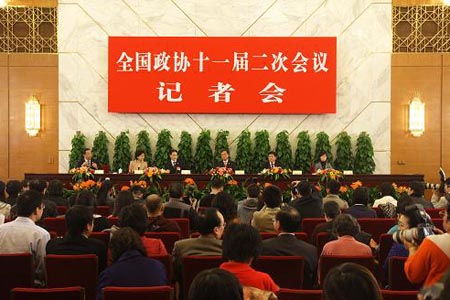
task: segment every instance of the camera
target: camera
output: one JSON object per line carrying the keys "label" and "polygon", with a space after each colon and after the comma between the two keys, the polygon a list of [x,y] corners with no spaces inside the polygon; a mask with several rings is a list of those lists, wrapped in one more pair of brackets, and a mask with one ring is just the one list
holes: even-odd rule
{"label": "camera", "polygon": [[432,183],[425,183],[425,188],[427,189],[431,189],[436,190],[440,189],[441,185],[440,184]]}
{"label": "camera", "polygon": [[433,231],[434,226],[429,215],[426,212],[422,205],[418,204],[414,204],[409,206],[404,209],[409,212],[413,212],[414,217],[421,221],[417,227],[403,230],[396,231],[392,236],[393,240],[397,243],[402,243],[402,239],[403,239],[415,245],[420,245],[423,240],[428,236],[434,234]]}

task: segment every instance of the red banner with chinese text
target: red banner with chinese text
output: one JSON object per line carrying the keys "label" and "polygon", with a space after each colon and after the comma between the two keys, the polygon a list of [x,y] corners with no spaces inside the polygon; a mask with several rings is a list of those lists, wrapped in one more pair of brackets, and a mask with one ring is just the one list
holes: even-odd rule
{"label": "red banner with chinese text", "polygon": [[188,113],[309,114],[336,113],[336,37],[109,37],[109,53],[108,112],[145,113]]}

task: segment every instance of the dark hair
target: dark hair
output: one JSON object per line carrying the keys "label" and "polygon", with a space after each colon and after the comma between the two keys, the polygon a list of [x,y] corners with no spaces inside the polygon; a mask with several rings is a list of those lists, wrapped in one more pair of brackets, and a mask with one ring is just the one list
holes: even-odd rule
{"label": "dark hair", "polygon": [[152,194],[148,196],[147,195],[145,204],[148,212],[150,213],[154,213],[158,211],[161,207],[163,204],[162,198],[158,195],[156,194]]}
{"label": "dark hair", "polygon": [[94,193],[88,190],[82,190],[78,195],[75,201],[76,206],[77,205],[81,205],[94,208],[96,207],[96,198]]}
{"label": "dark hair", "polygon": [[131,193],[133,194],[142,193],[142,195],[145,191],[143,187],[139,185],[133,185],[130,190]]}
{"label": "dark hair", "polygon": [[138,235],[136,231],[128,227],[124,227],[115,232],[112,236],[110,241],[111,257],[113,262],[117,261],[124,252],[131,250],[136,250],[140,252],[143,256],[147,256],[147,253],[142,241],[141,237]]}
{"label": "dark hair", "polygon": [[324,203],[324,208],[323,206],[324,212],[324,213],[327,217],[331,219],[335,219],[340,213],[340,209],[339,204],[335,201],[328,201]]}
{"label": "dark hair", "polygon": [[311,184],[307,181],[301,181],[301,182],[297,184],[296,189],[301,196],[307,196],[311,194],[312,194],[312,188]]}
{"label": "dark hair", "polygon": [[356,204],[360,204],[367,205],[369,201],[369,196],[368,189],[365,187],[358,187],[358,188],[354,190],[352,197],[353,203]]}
{"label": "dark hair", "polygon": [[271,154],[275,156],[276,157],[277,157],[277,153],[275,151],[272,151],[268,152],[268,155],[272,155]]}
{"label": "dark hair", "polygon": [[83,152],[83,154],[86,154],[87,151],[92,150],[89,148],[85,148]]}
{"label": "dark hair", "polygon": [[113,185],[111,181],[109,180],[104,180],[101,185],[97,193],[97,204],[103,206],[108,205],[108,194],[113,187]]}
{"label": "dark hair", "polygon": [[124,206],[125,207],[131,205],[134,201],[134,199],[132,193],[129,191],[120,191],[117,195],[115,200],[114,203],[114,209],[112,215],[114,216],[118,216]]}
{"label": "dark hair", "polygon": [[405,212],[405,208],[410,205],[414,204],[414,203],[410,196],[406,194],[402,194],[397,202],[396,213],[398,214],[402,214]]}
{"label": "dark hair", "polygon": [[424,195],[425,188],[425,184],[422,182],[416,181],[412,181],[409,186],[412,191],[413,189],[413,194],[410,196],[421,197]]}
{"label": "dark hair", "polygon": [[0,201],[4,200],[5,198],[5,188],[6,186],[5,182],[1,181],[0,182]]}
{"label": "dark hair", "polygon": [[135,159],[137,160],[139,156],[142,156],[140,155],[145,154],[145,151],[141,149],[137,149],[135,152]]}
{"label": "dark hair", "polygon": [[334,219],[333,224],[333,231],[336,235],[341,237],[342,236],[346,235],[355,236],[359,231],[359,224],[358,224],[356,219],[352,216],[347,214],[340,214]]}
{"label": "dark hair", "polygon": [[124,207],[120,212],[119,217],[119,227],[129,227],[136,231],[140,236],[143,236],[147,228],[149,220],[148,221],[147,213],[143,206],[138,204],[135,204]]}
{"label": "dark hair", "polygon": [[217,189],[219,189],[223,187],[224,185],[224,183],[218,178],[214,178],[211,182],[211,187]]}
{"label": "dark hair", "polygon": [[211,203],[211,207],[216,208],[221,212],[226,222],[227,222],[233,219],[236,215],[236,213],[235,202],[233,198],[229,193],[223,191],[218,193],[217,193],[214,197]]}
{"label": "dark hair", "polygon": [[182,184],[178,182],[173,182],[175,183],[171,183],[169,187],[169,197],[172,198],[178,199],[182,197],[183,195],[183,186]]}
{"label": "dark hair", "polygon": [[223,256],[225,259],[243,263],[248,263],[251,259],[256,260],[259,256],[262,250],[262,242],[261,237],[259,233],[255,228],[248,224],[237,224],[233,223],[233,224],[228,225],[224,232],[223,239],[222,250],[223,248]]}
{"label": "dark hair", "polygon": [[247,188],[247,195],[251,198],[258,198],[258,197],[260,193],[260,189],[258,185],[256,184],[250,184]]}
{"label": "dark hair", "polygon": [[361,299],[368,300],[381,300],[382,298],[378,283],[370,271],[366,268],[360,265],[353,263],[344,263],[332,269],[325,278],[323,286],[323,292],[322,296],[324,300],[357,300]]}
{"label": "dark hair", "polygon": [[219,226],[221,225],[221,221],[218,214],[218,210],[215,208],[207,208],[206,210],[198,215],[198,230],[201,235],[205,235],[212,234],[214,230],[214,228]]}
{"label": "dark hair", "polygon": [[68,233],[73,236],[77,236],[82,234],[86,229],[87,225],[93,223],[93,213],[92,209],[85,206],[79,205],[75,205],[68,209],[65,215],[65,219],[67,226]]}
{"label": "dark hair", "polygon": [[22,185],[20,181],[16,180],[11,180],[7,182],[6,187],[6,192],[8,193],[9,197],[17,197],[22,188]]}
{"label": "dark hair", "polygon": [[422,218],[418,215],[416,207],[417,204],[413,204],[412,206],[406,206],[403,212],[402,213],[408,220],[408,224],[410,228],[414,228],[418,226],[419,224],[424,222]]}
{"label": "dark hair", "polygon": [[280,189],[280,188],[275,185],[270,185],[265,188],[262,193],[262,198],[264,202],[267,207],[272,208],[280,207],[282,200],[282,193]]}
{"label": "dark hair", "polygon": [[47,190],[47,192],[48,196],[53,197],[62,197],[63,195],[64,187],[61,181],[59,180],[51,180],[48,185]]}
{"label": "dark hair", "polygon": [[324,155],[327,155],[328,158],[328,152],[324,150],[323,150],[321,151],[320,151],[318,156],[319,158]]}
{"label": "dark hair", "polygon": [[46,189],[47,185],[46,181],[38,179],[34,179],[29,182],[29,188],[30,190],[34,190],[40,193],[44,193],[45,189]]}
{"label": "dark hair", "polygon": [[26,188],[30,187],[29,186],[29,181],[28,179],[24,179],[20,182],[21,186],[21,189]]}
{"label": "dark hair", "polygon": [[220,152],[220,154],[225,151],[228,155],[229,154],[229,150],[227,149],[221,149]]}
{"label": "dark hair", "polygon": [[17,215],[20,217],[30,217],[36,209],[42,206],[43,202],[43,196],[42,194],[38,192],[33,190],[30,190],[25,192],[19,196],[16,203],[17,209]]}
{"label": "dark hair", "polygon": [[341,187],[341,183],[335,180],[330,180],[327,184],[327,188],[329,189],[329,193],[332,194],[336,195],[339,194],[339,191]]}
{"label": "dark hair", "polygon": [[298,230],[300,226],[301,218],[299,213],[295,208],[291,207],[284,207],[277,213],[275,218],[280,224],[282,231],[292,233],[298,231]]}
{"label": "dark hair", "polygon": [[386,183],[382,183],[379,188],[380,190],[381,197],[388,196],[392,196],[392,198],[395,194],[395,192],[394,188],[391,183],[385,182]]}
{"label": "dark hair", "polygon": [[190,286],[187,300],[208,300],[212,299],[217,300],[243,300],[243,292],[242,287],[238,279],[231,273],[222,269],[216,268],[214,269],[204,270],[196,275]]}
{"label": "dark hair", "polygon": [[172,149],[169,151],[169,155],[173,154],[174,152],[178,154],[178,151],[176,149]]}
{"label": "dark hair", "polygon": [[444,184],[450,187],[450,177],[448,177],[444,182]]}

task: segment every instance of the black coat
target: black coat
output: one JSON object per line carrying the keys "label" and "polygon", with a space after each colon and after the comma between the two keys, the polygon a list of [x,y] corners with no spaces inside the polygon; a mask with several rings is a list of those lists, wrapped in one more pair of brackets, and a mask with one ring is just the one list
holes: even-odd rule
{"label": "black coat", "polygon": [[[236,163],[234,161],[228,160],[227,167],[227,168],[231,168],[233,171],[236,170],[237,166],[236,168]],[[216,167],[225,167],[224,163],[222,160],[216,163]]]}
{"label": "black coat", "polygon": [[[90,168],[95,169],[101,168],[100,167],[100,166],[98,162],[96,160],[92,159],[91,158],[91,163]],[[77,163],[76,167],[79,168],[82,166],[85,161],[84,157],[83,159],[82,157]],[[94,162],[97,166],[97,168],[93,167],[92,165]]]}
{"label": "black coat", "polygon": [[319,218],[323,216],[323,203],[322,199],[319,198],[312,195],[307,195],[309,196],[304,196],[293,201],[290,205],[295,208],[296,208],[299,213],[301,217],[301,219],[306,218]]}
{"label": "black coat", "polygon": [[176,162],[175,166],[173,165],[171,160],[169,160],[166,164],[166,169],[170,171],[170,174],[180,174],[183,169],[183,167],[182,163],[178,160]]}
{"label": "black coat", "polygon": [[[268,160],[265,164],[264,162],[263,169],[270,169],[271,167],[269,162]],[[275,162],[275,167],[283,168],[276,160]]]}

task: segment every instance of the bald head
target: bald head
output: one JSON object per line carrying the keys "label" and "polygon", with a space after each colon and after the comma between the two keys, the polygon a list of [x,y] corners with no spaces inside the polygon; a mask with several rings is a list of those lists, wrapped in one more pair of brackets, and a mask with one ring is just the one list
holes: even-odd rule
{"label": "bald head", "polygon": [[146,197],[146,206],[148,213],[149,217],[155,217],[163,214],[163,204],[162,199],[159,195],[155,194],[152,194]]}

